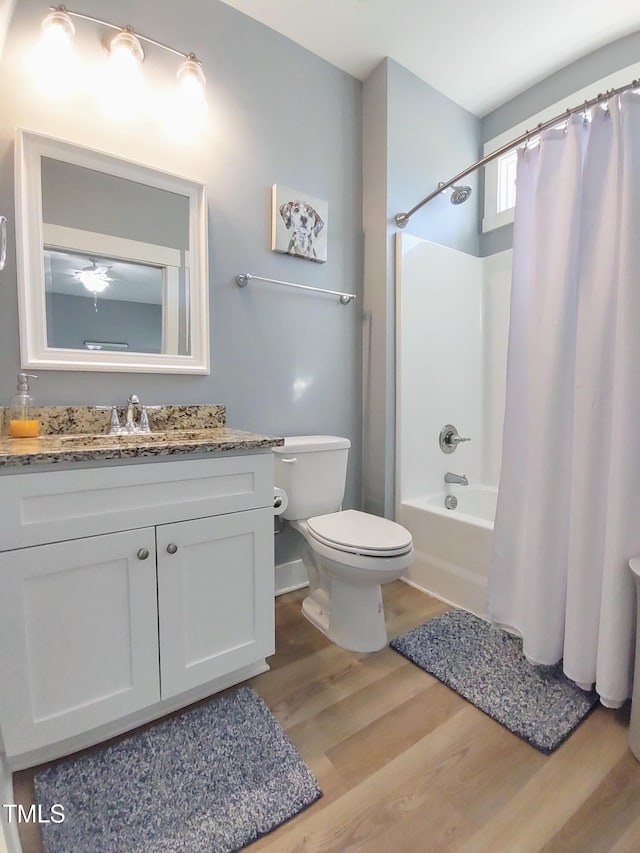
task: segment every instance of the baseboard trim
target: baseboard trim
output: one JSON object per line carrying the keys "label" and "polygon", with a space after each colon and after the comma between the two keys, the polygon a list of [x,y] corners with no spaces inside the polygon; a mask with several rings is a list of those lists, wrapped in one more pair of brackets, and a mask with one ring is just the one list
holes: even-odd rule
{"label": "baseboard trim", "polygon": [[309,586],[309,584],[307,572],[302,559],[298,559],[275,565],[275,597]]}

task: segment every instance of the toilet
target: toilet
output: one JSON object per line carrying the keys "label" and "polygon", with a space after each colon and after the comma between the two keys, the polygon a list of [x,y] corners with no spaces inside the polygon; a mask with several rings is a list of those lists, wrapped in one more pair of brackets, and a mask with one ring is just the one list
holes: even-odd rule
{"label": "toilet", "polygon": [[275,485],[286,492],[289,504],[282,516],[304,538],[303,559],[309,575],[310,587],[302,606],[304,616],[333,642],[346,649],[358,652],[373,652],[384,648],[388,642],[385,624],[381,585],[398,579],[413,561],[412,535],[400,524],[364,512],[340,509],[344,495],[350,440],[338,436],[310,435],[286,437],[283,446],[273,448],[275,463]]}

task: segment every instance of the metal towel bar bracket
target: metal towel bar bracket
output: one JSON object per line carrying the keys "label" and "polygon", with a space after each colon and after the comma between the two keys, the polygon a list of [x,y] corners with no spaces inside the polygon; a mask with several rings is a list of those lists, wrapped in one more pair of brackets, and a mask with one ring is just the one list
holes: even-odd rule
{"label": "metal towel bar bracket", "polygon": [[348,293],[325,289],[312,287],[295,283],[257,276],[246,273],[241,273],[236,276],[236,282],[239,287],[244,287],[252,280],[256,280],[314,292],[338,296],[340,303],[346,305],[356,298],[356,294]]}

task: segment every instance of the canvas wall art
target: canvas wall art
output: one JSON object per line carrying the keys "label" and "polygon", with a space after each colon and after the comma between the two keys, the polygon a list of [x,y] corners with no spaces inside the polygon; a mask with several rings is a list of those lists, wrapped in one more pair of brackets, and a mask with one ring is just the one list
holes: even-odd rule
{"label": "canvas wall art", "polygon": [[273,185],[272,192],[272,250],[321,263],[327,261],[327,237],[328,203],[302,192],[280,185]]}

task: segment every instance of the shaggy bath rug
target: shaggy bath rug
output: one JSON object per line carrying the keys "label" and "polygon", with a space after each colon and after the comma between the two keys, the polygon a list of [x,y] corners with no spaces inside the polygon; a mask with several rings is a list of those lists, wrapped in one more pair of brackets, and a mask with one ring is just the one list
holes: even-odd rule
{"label": "shaggy bath rug", "polygon": [[598,701],[597,694],[582,691],[562,673],[560,666],[546,667],[533,666],[524,656],[520,639],[463,610],[452,610],[404,634],[391,642],[391,647],[416,665],[430,673],[498,722],[539,750],[547,754],[556,749],[585,717]]}
{"label": "shaggy bath rug", "polygon": [[64,805],[65,822],[44,824],[41,828],[46,853],[209,853],[227,853],[241,849],[297,814],[321,796],[317,782],[263,701],[251,688],[242,688],[105,747],[57,763],[35,776],[36,801],[48,811],[53,803]]}

